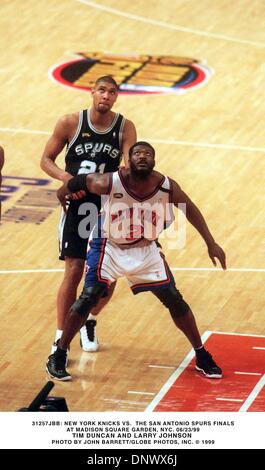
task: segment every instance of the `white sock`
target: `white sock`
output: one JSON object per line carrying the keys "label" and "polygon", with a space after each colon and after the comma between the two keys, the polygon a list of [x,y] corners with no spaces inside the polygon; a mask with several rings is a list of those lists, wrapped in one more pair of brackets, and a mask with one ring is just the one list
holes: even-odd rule
{"label": "white sock", "polygon": [[96,320],[97,318],[98,317],[94,315],[90,313],[89,312],[88,320]]}
{"label": "white sock", "polygon": [[63,330],[57,329],[56,331],[55,338],[55,342],[59,340],[62,336]]}

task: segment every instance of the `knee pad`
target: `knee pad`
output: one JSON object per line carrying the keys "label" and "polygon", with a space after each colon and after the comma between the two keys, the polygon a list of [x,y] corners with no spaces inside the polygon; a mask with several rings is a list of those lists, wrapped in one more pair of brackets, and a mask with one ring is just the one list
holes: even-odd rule
{"label": "knee pad", "polygon": [[99,286],[88,287],[88,288],[84,287],[82,292],[80,296],[74,303],[71,308],[73,310],[83,317],[87,316],[91,309],[92,308],[97,304],[100,299],[106,292],[106,287],[97,285]]}
{"label": "knee pad", "polygon": [[189,305],[186,303],[181,294],[176,288],[175,286],[171,285],[167,288],[164,288],[157,291],[158,292],[153,292],[156,296],[169,310],[172,317],[177,317],[184,316],[190,309]]}

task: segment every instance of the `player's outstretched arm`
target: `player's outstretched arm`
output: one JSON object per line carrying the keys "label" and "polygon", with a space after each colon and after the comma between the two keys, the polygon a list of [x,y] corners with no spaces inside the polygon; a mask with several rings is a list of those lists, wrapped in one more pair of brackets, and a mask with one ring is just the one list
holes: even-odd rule
{"label": "player's outstretched arm", "polygon": [[66,182],[58,189],[57,193],[57,197],[64,208],[66,204],[66,196],[73,194],[77,195],[76,200],[85,190],[87,194],[92,193],[100,195],[107,194],[109,193],[110,185],[110,173],[106,173],[102,175],[97,173],[89,174],[88,175],[84,174],[78,175],[72,178]]}
{"label": "player's outstretched arm", "polygon": [[216,266],[216,259],[218,259],[221,265],[224,270],[226,269],[226,257],[225,253],[221,247],[216,243],[212,235],[202,214],[199,209],[192,201],[189,197],[180,187],[174,180],[171,180],[172,188],[172,201],[177,208],[180,203],[185,204],[184,208],[178,207],[182,210],[186,209],[186,216],[188,220],[196,229],[200,234],[204,240],[206,244],[208,249],[208,253],[214,265]]}

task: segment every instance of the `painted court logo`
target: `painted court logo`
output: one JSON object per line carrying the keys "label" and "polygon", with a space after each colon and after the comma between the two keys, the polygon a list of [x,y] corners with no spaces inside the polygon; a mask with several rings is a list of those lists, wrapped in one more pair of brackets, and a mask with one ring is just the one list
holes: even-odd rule
{"label": "painted court logo", "polygon": [[120,93],[125,94],[161,94],[184,93],[191,89],[205,84],[213,73],[210,69],[196,59],[173,56],[127,55],[118,55],[95,52],[77,54],[82,57],[53,67],[50,73],[51,78],[62,84],[79,90],[90,91],[98,77],[105,75],[112,75],[118,84]]}

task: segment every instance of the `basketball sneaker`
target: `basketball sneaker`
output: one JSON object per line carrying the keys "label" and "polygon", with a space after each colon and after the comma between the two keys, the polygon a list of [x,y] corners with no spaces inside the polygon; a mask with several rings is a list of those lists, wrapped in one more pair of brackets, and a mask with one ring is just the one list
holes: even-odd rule
{"label": "basketball sneaker", "polygon": [[87,352],[94,352],[98,350],[99,346],[99,344],[96,333],[96,327],[97,321],[95,320],[87,320],[85,324],[80,330],[80,344],[83,350]]}
{"label": "basketball sneaker", "polygon": [[[59,341],[61,340],[59,338],[57,341],[52,344],[51,351],[51,355],[53,355],[57,350]],[[67,366],[69,360],[70,346],[67,350],[66,365]]]}
{"label": "basketball sneaker", "polygon": [[221,378],[222,376],[222,371],[220,367],[215,363],[211,355],[208,351],[204,350],[197,354],[196,357],[196,369],[201,372],[208,378]]}
{"label": "basketball sneaker", "polygon": [[48,360],[46,364],[46,370],[50,377],[60,381],[66,381],[71,380],[71,376],[66,370],[67,351],[57,348],[57,349],[54,354],[51,354],[48,358]]}

